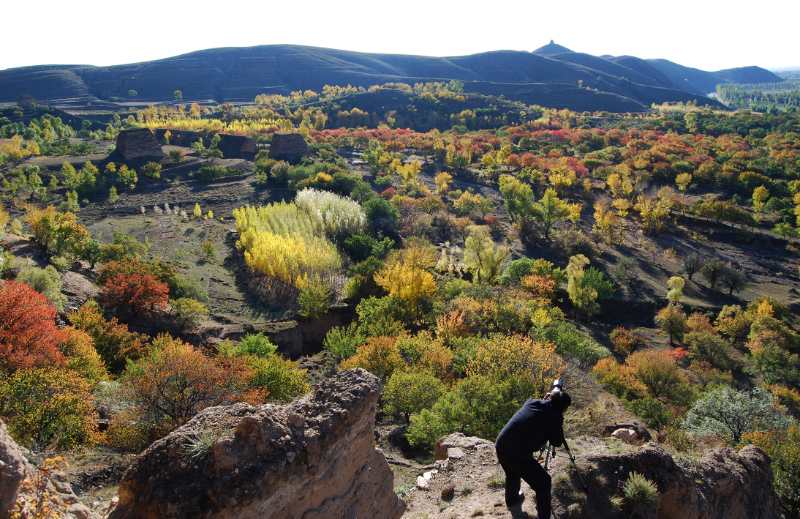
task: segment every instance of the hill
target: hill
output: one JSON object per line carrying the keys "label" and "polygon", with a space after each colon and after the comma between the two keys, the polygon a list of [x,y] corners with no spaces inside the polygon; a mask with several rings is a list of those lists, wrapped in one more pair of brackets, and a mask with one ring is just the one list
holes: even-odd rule
{"label": "hill", "polygon": [[551,56],[565,53],[569,53],[574,52],[569,49],[561,45],[557,44],[552,40],[549,43],[533,51],[532,53],[544,56]]}
{"label": "hill", "polygon": [[388,82],[412,83],[439,80],[461,80],[467,91],[506,96],[534,104],[583,110],[644,111],[652,102],[689,101],[719,107],[716,101],[704,97],[720,82],[780,80],[768,71],[755,67],[716,72],[701,71],[663,60],[646,61],[630,57],[598,57],[575,52],[552,42],[532,52],[514,51],[495,51],[457,57],[436,57],[366,53],[293,45],[272,45],[243,48],[223,48],[204,50],[154,61],[104,67],[81,65],[49,65],[0,70],[0,102],[14,102],[24,95],[43,100],[71,98],[121,99],[143,101],[167,101],[173,99],[174,90],[181,90],[186,100],[250,101],[260,93],[288,93],[295,90],[319,89],[326,84],[348,84],[365,87]]}
{"label": "hill", "polygon": [[783,79],[768,70],[759,67],[743,67],[710,72],[677,64],[668,60],[660,59],[646,61],[669,79],[675,88],[704,95],[713,92],[718,84],[725,83],[770,83],[779,82]]}

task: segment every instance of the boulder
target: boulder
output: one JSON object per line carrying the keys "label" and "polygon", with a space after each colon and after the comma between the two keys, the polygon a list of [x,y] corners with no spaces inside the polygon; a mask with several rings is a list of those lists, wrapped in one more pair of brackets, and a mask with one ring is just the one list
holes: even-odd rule
{"label": "boulder", "polygon": [[120,161],[129,164],[142,164],[151,161],[160,162],[165,156],[160,145],[153,132],[146,128],[140,128],[121,131],[117,138],[115,151],[109,159]]}
{"label": "boulder", "polygon": [[298,133],[293,133],[281,134],[277,133],[273,135],[268,156],[276,160],[282,160],[291,163],[298,163],[308,152],[308,146],[303,136]]}
{"label": "boulder", "polygon": [[68,300],[70,308],[77,308],[84,304],[87,300],[97,297],[99,293],[99,288],[83,273],[71,270],[64,273],[62,280],[62,291]]}
{"label": "boulder", "polygon": [[250,160],[254,160],[257,150],[255,139],[245,136],[228,134],[220,134],[220,141],[218,146],[224,158],[236,158]]}
{"label": "boulder", "polygon": [[63,473],[56,471],[49,471],[45,473],[38,473],[37,469],[27,461],[23,450],[9,435],[4,423],[0,420],[0,518],[5,519],[13,513],[21,517],[39,517],[33,509],[43,505],[53,513],[47,517],[59,517],[65,519],[93,519],[98,516],[79,501]]}
{"label": "boulder", "polygon": [[604,428],[604,435],[615,437],[627,443],[640,445],[651,440],[652,436],[648,429],[642,424],[638,422],[623,422],[609,425]]}
{"label": "boulder", "polygon": [[287,405],[270,404],[255,406],[242,403],[208,408],[181,427],[152,445],[138,457],[125,473],[119,487],[119,500],[109,518],[291,518],[317,519],[340,517],[365,517],[400,518],[405,506],[393,491],[393,476],[383,455],[374,447],[374,421],[379,391],[378,379],[362,369],[341,372],[317,385],[312,394]]}
{"label": "boulder", "polygon": [[26,476],[27,467],[27,463],[20,448],[11,438],[7,431],[5,424],[0,421],[0,517],[6,517],[16,500],[20,485]]}
{"label": "boulder", "polygon": [[[620,512],[610,504],[609,498],[617,494],[632,471],[642,474],[656,484],[660,495],[657,513],[657,518],[706,519],[777,519],[779,508],[772,484],[772,474],[768,456],[756,447],[748,446],[738,452],[732,449],[715,450],[696,462],[678,462],[658,445],[652,443],[628,453],[590,455],[578,462],[584,481],[589,482],[590,489],[586,494],[587,500],[582,517],[602,519],[620,517]],[[576,487],[580,489],[580,481],[573,481]]]}
{"label": "boulder", "polygon": [[449,458],[451,453],[463,458],[465,451],[472,451],[478,449],[485,449],[494,448],[494,443],[477,437],[467,436],[462,433],[453,433],[440,439],[435,446],[434,456],[436,460],[444,460]]}

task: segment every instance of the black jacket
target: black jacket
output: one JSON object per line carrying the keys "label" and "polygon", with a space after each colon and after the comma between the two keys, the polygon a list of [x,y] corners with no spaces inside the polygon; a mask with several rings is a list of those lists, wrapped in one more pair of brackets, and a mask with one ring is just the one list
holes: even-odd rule
{"label": "black jacket", "polygon": [[496,442],[496,447],[498,454],[529,456],[534,452],[540,450],[548,441],[555,446],[560,446],[563,442],[563,413],[554,407],[551,401],[528,399],[523,405],[513,416],[498,435]]}

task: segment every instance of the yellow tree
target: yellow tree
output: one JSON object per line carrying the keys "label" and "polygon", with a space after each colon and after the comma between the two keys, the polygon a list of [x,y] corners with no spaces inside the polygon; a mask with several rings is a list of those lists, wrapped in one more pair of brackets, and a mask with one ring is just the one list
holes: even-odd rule
{"label": "yellow tree", "polygon": [[624,198],[617,198],[612,201],[612,205],[617,212],[617,215],[622,218],[627,217],[628,213],[632,206],[631,202]]}
{"label": "yellow tree", "polygon": [[685,192],[691,184],[693,178],[691,174],[687,173],[680,173],[675,177],[675,182],[678,188],[681,192]]}
{"label": "yellow tree", "polygon": [[766,187],[762,185],[757,187],[753,190],[752,197],[753,208],[757,219],[759,218],[770,195],[769,191]]}
{"label": "yellow tree", "polygon": [[486,226],[470,226],[469,235],[465,240],[464,257],[464,262],[466,266],[472,273],[474,281],[480,282],[492,282],[499,274],[510,253],[508,247],[495,245]]}
{"label": "yellow tree", "polygon": [[441,195],[443,195],[447,193],[450,184],[453,178],[449,173],[445,172],[439,172],[435,177],[435,183],[437,188],[437,192]]}
{"label": "yellow tree", "polygon": [[610,209],[606,201],[599,201],[594,204],[594,220],[593,231],[600,236],[603,241],[610,245],[619,242],[621,237],[620,220]]}
{"label": "yellow tree", "polygon": [[433,276],[428,270],[436,261],[436,252],[434,248],[423,244],[413,243],[407,248],[396,252],[391,255],[382,269],[375,273],[374,278],[376,283],[387,291],[390,295],[408,303],[412,310],[416,311],[422,301],[433,296],[436,290],[436,284]]}
{"label": "yellow tree", "polygon": [[571,204],[559,198],[556,192],[553,188],[548,188],[540,200],[532,205],[532,212],[534,219],[538,221],[541,225],[544,233],[545,239],[549,240],[550,236],[550,231],[555,223],[568,219],[574,222],[578,221],[580,217],[581,204],[577,203]]}

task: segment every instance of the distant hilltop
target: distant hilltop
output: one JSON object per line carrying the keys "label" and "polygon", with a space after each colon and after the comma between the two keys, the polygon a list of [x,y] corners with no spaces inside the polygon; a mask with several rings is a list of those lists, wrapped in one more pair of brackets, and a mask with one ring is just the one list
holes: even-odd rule
{"label": "distant hilltop", "polygon": [[631,56],[595,56],[574,51],[551,41],[532,52],[503,50],[456,57],[435,57],[365,53],[295,45],[271,45],[242,48],[223,48],[204,50],[160,60],[114,66],[62,65],[31,66],[0,71],[0,102],[13,102],[26,95],[41,100],[73,98],[93,98],[107,100],[164,101],[173,99],[175,90],[181,90],[185,100],[249,101],[261,93],[287,93],[294,90],[319,89],[326,84],[347,84],[364,87],[390,82],[414,83],[428,81],[461,80],[468,91],[505,96],[529,103],[582,110],[644,111],[653,103],[691,101],[712,106],[721,106],[706,96],[720,83],[753,83],[782,81],[780,77],[760,67],[747,67],[710,72],[683,66],[666,60],[646,60]]}

